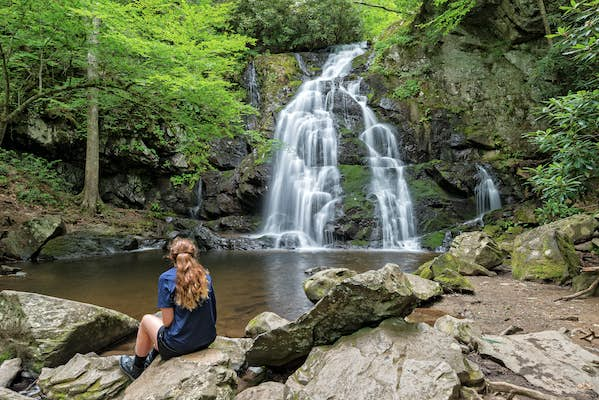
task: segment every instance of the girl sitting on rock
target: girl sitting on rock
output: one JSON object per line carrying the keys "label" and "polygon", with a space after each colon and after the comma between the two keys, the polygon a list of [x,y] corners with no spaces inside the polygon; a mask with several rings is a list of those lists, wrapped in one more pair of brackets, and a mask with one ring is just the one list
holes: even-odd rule
{"label": "girl sitting on rock", "polygon": [[135,347],[135,357],[121,355],[120,362],[121,369],[132,379],[137,379],[158,353],[163,360],[204,349],[216,339],[216,302],[211,278],[208,272],[197,260],[197,247],[190,239],[177,238],[171,243],[168,258],[173,261],[173,266],[160,275],[158,283],[158,307],[162,312],[162,318],[150,314],[144,315],[139,326]]}

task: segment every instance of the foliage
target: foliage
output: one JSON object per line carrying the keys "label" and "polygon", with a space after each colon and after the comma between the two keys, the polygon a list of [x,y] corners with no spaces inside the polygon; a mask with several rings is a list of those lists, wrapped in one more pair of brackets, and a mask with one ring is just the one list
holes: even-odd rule
{"label": "foliage", "polygon": [[358,41],[362,37],[361,22],[351,0],[306,0],[300,1],[278,0],[237,0],[232,22],[239,32],[258,39],[260,47],[276,52],[311,50],[318,49],[333,45]]}
{"label": "foliage", "polygon": [[355,2],[363,27],[363,38],[367,40],[371,40],[379,38],[387,28],[399,21],[404,22],[416,13],[416,9],[415,5],[419,5],[420,1],[408,0],[369,0],[362,2]]}
{"label": "foliage", "polygon": [[413,97],[419,94],[421,89],[419,80],[408,79],[400,86],[395,89],[392,94],[393,97],[399,100],[405,100],[409,98]]}
{"label": "foliage", "polygon": [[[243,103],[244,95],[234,82],[242,71],[248,44],[254,43],[252,39],[232,32],[228,24],[231,5],[207,0],[184,2],[168,0],[140,0],[133,2],[112,1],[64,0],[49,2],[38,0],[2,0],[0,41],[7,65],[8,74],[2,76],[0,89],[10,88],[9,96],[0,98],[0,110],[8,109],[15,119],[28,112],[68,121],[83,137],[85,131],[86,87],[92,85],[100,87],[100,112],[101,138],[140,136],[148,146],[184,152],[192,168],[205,167],[210,140],[242,133],[242,117],[254,111]],[[93,15],[102,19],[97,52],[101,73],[100,82],[87,82],[85,75],[88,36]]]}
{"label": "foliage", "polygon": [[590,90],[581,90],[548,100],[540,112],[541,117],[548,123],[549,128],[525,135],[544,153],[550,156],[550,161],[530,169],[531,175],[529,181],[535,191],[544,202],[544,206],[537,210],[538,216],[544,221],[566,216],[578,212],[574,205],[577,200],[593,189],[599,174],[599,90],[595,89],[598,78],[597,40],[599,36],[599,0],[594,0],[578,3],[572,0],[570,6],[563,7],[566,25],[559,28],[555,37],[562,38],[555,45],[566,56],[589,72],[577,77],[576,84],[594,88]]}
{"label": "foliage", "polygon": [[426,36],[429,41],[434,41],[454,30],[476,4],[476,0],[434,0],[433,3],[437,12],[437,14],[431,19],[420,26],[426,29],[425,30]]}
{"label": "foliage", "polygon": [[56,168],[60,160],[50,162],[45,159],[26,153],[19,153],[9,150],[0,149],[0,172],[4,177],[2,185],[13,188],[18,200],[31,205],[54,206],[61,205],[64,199],[62,197],[64,192],[71,190],[71,185],[65,181]]}

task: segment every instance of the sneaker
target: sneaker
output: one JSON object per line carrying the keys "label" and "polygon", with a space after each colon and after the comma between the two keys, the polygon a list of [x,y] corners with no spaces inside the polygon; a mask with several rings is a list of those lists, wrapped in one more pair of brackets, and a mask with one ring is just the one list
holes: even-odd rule
{"label": "sneaker", "polygon": [[150,366],[153,361],[159,354],[159,353],[157,350],[153,349],[152,350],[147,356],[144,363],[144,369],[146,369]]}
{"label": "sneaker", "polygon": [[120,357],[119,363],[121,369],[130,379],[134,380],[138,378],[143,372],[143,368],[138,367],[134,365],[134,357],[126,355]]}

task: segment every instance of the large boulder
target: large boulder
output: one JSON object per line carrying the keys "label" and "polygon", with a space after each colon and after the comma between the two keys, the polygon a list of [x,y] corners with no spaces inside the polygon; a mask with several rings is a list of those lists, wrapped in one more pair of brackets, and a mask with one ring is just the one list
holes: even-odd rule
{"label": "large boulder", "polygon": [[558,396],[573,396],[577,398],[596,398],[599,394],[599,367],[596,355],[575,344],[564,335],[556,331],[545,331],[535,333],[505,336],[483,336],[479,343],[478,349],[480,354],[498,361],[515,373],[524,377],[529,383],[545,390]]}
{"label": "large boulder", "polygon": [[599,229],[599,223],[595,217],[595,216],[587,214],[579,214],[550,223],[548,226],[556,229],[566,236],[576,244],[590,240],[594,237],[594,233]]}
{"label": "large boulder", "polygon": [[489,237],[486,233],[479,231],[464,233],[456,237],[453,241],[449,252],[459,258],[474,263],[481,265],[491,270],[501,264],[504,258],[504,254],[495,241]]}
{"label": "large boulder", "polygon": [[417,269],[416,274],[425,279],[429,279],[439,283],[445,292],[450,293],[457,292],[470,293],[474,292],[474,287],[470,281],[463,275],[479,275],[492,276],[497,274],[488,270],[482,266],[455,256],[449,252],[439,256],[434,259],[423,264]]}
{"label": "large boulder", "polygon": [[557,282],[564,282],[578,273],[579,261],[571,239],[553,226],[544,225],[519,235],[515,238],[512,253],[512,273],[514,278],[522,280],[549,280]]}
{"label": "large boulder", "polygon": [[22,360],[18,358],[12,358],[14,359],[9,359],[2,362],[0,366],[0,387],[8,387],[17,375],[21,370]]}
{"label": "large boulder", "polygon": [[316,273],[304,281],[303,286],[304,291],[309,299],[314,303],[318,302],[323,297],[335,286],[345,279],[356,275],[356,272],[345,268],[330,268]]}
{"label": "large boulder", "polygon": [[6,388],[0,387],[0,399],[5,400],[31,400],[31,397],[25,396]]}
{"label": "large boulder", "polygon": [[93,305],[32,293],[5,290],[0,293],[0,348],[19,356],[28,367],[39,370],[44,366],[52,367],[65,363],[75,354],[101,350],[107,346],[137,331],[138,321],[116,311]]}
{"label": "large boulder", "polygon": [[9,231],[7,237],[0,242],[0,253],[4,253],[11,257],[23,260],[27,260],[35,257],[43,245],[51,239],[64,234],[67,230],[64,222],[60,216],[50,215],[41,217],[32,219],[25,222],[17,229]]}
{"label": "large boulder", "polygon": [[64,365],[54,368],[43,368],[38,381],[38,385],[45,397],[52,400],[67,399],[81,400],[94,399],[113,399],[120,396],[129,383],[129,378],[119,369],[119,356],[100,357],[93,353],[83,355],[78,353]]}
{"label": "large boulder", "polygon": [[233,398],[236,392],[238,379],[237,374],[245,361],[245,353],[251,342],[251,339],[236,339],[220,338],[207,349],[201,351],[170,359],[165,362],[153,362],[147,370],[126,389],[123,400],[151,399],[156,400],[194,399],[211,400],[229,400]]}
{"label": "large boulder", "polygon": [[325,399],[329,398],[356,399],[457,400],[461,384],[473,384],[483,379],[480,373],[472,373],[471,365],[464,358],[457,341],[425,324],[410,324],[398,318],[384,320],[377,328],[364,328],[337,341],[334,345],[314,347],[304,364],[285,383],[299,399]]}
{"label": "large boulder", "polygon": [[245,336],[247,337],[254,338],[263,333],[276,329],[291,322],[275,313],[266,311],[266,312],[261,313],[249,321],[245,328]]}
{"label": "large boulder", "polygon": [[134,250],[140,247],[139,238],[132,236],[121,236],[101,234],[94,232],[79,231],[60,236],[48,241],[41,249],[36,258],[39,261],[49,261],[67,259],[73,259],[114,254],[115,253]]}
{"label": "large boulder", "polygon": [[394,264],[388,264],[379,270],[369,271],[344,280],[336,286],[309,311],[294,321],[281,327],[259,335],[248,353],[248,362],[252,365],[263,365],[280,366],[308,354],[313,346],[332,343],[340,337],[353,332],[363,327],[393,316],[407,316],[419,305],[442,294],[442,288],[436,283],[401,271],[400,267]]}

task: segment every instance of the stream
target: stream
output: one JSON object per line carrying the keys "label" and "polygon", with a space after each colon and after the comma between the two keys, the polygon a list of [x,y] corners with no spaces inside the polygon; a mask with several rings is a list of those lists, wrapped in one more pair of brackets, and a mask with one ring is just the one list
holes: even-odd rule
{"label": "stream", "polygon": [[[272,250],[268,251],[232,251],[210,252],[201,255],[200,260],[212,273],[217,301],[218,320],[217,325],[218,334],[233,337],[243,336],[244,327],[251,318],[264,311],[272,311],[288,319],[294,319],[310,308],[311,304],[303,292],[302,283],[307,277],[305,270],[316,266],[345,267],[361,272],[382,267],[387,262],[397,263],[406,271],[413,271],[422,263],[432,258],[434,253],[419,252],[334,250],[328,251],[294,251]],[[112,256],[72,261],[59,261],[35,264],[25,263],[19,265],[27,274],[26,278],[4,277],[0,280],[0,290],[7,289],[39,293],[98,305],[117,310],[139,319],[145,314],[156,312],[157,293],[156,288],[158,276],[170,265],[164,257],[164,251],[152,251],[121,254]]]}

